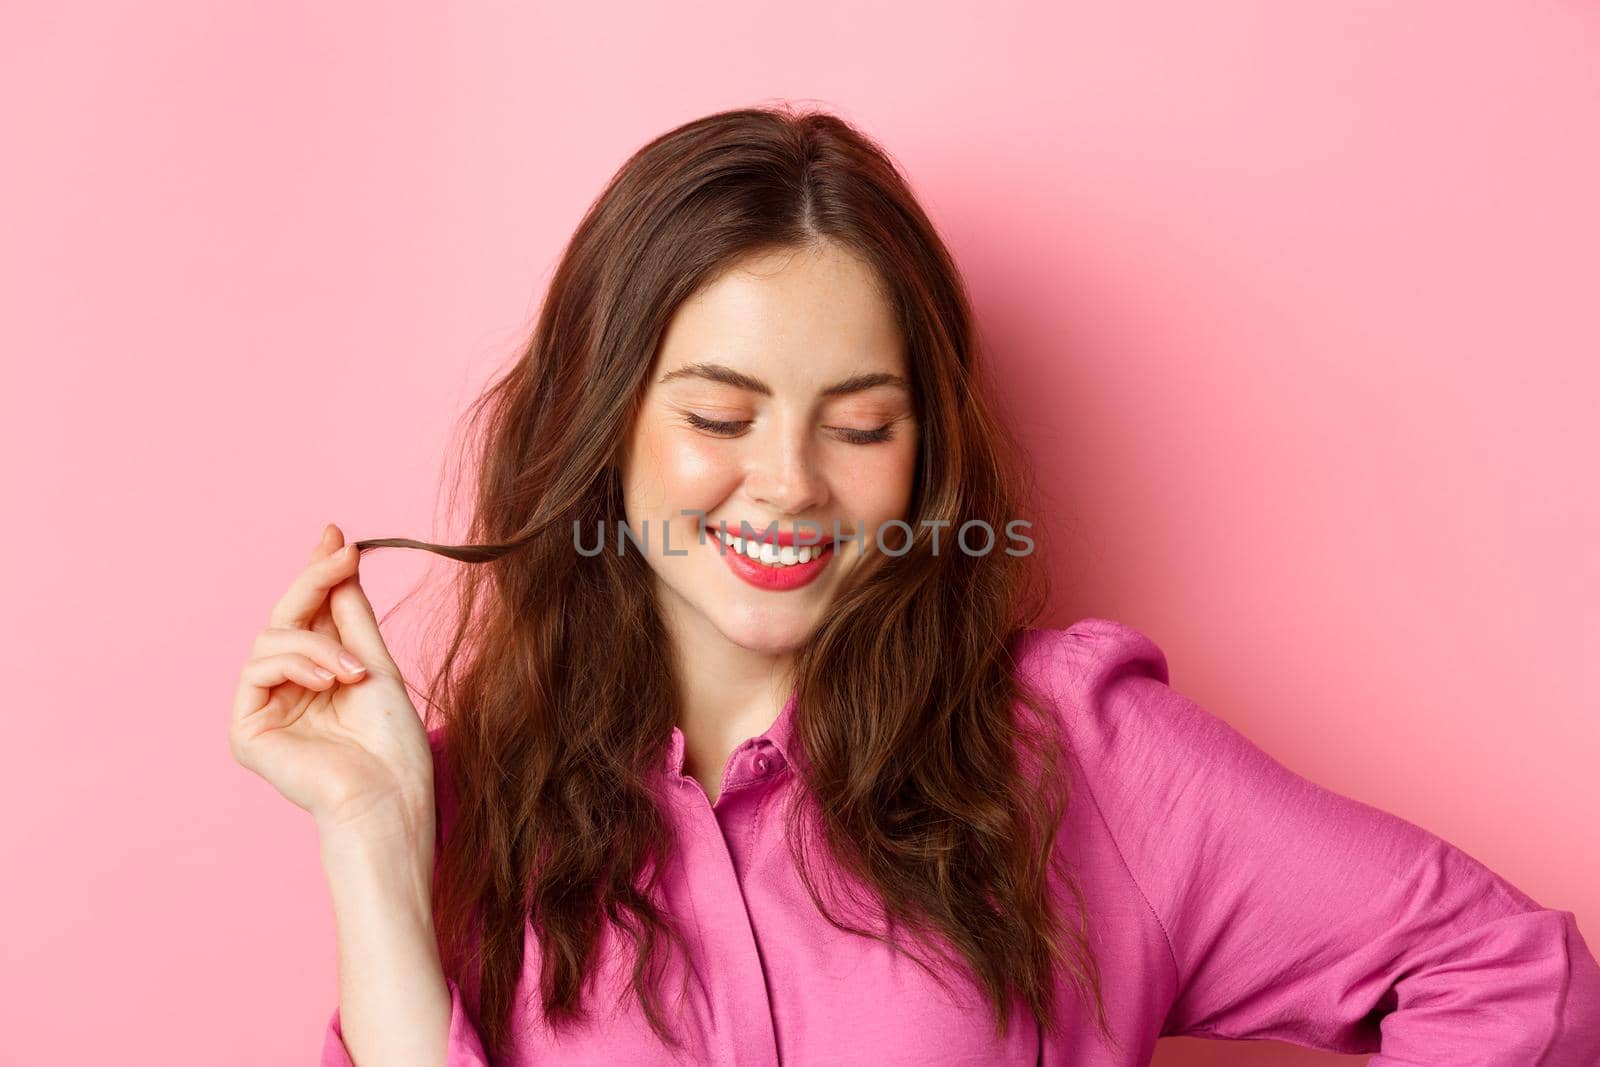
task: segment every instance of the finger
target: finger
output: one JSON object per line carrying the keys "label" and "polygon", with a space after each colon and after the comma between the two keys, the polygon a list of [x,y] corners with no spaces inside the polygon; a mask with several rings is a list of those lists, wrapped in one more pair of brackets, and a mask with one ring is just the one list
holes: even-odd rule
{"label": "finger", "polygon": [[283,653],[249,660],[243,667],[236,690],[230,724],[230,737],[236,746],[242,737],[287,725],[299,700],[282,691],[273,692],[290,681],[312,691],[322,691],[336,684],[336,678],[322,678],[318,664],[299,653]]}
{"label": "finger", "polygon": [[[325,635],[330,639],[336,642],[340,641],[339,629],[333,619],[329,603],[326,597],[306,627],[311,631]],[[331,554],[345,548],[345,539],[341,528],[334,524],[329,524],[325,531],[329,535],[329,539],[319,546],[319,553]]]}
{"label": "finger", "polygon": [[338,529],[331,523],[324,526],[316,546],[308,558],[307,563],[314,562],[319,559],[342,546],[343,542],[342,536],[334,536]]}
{"label": "finger", "polygon": [[335,679],[313,659],[300,653],[286,652],[253,659],[247,662],[242,669],[237,694],[241,699],[236,700],[236,706],[246,713],[254,707],[259,707],[262,701],[251,701],[250,697],[266,694],[271,689],[290,681],[300,684],[309,689],[322,690],[333,686]]}
{"label": "finger", "polygon": [[[330,523],[324,529],[324,538],[312,555],[312,562],[345,548],[345,539],[340,527]],[[333,620],[326,598],[308,624],[307,629],[324,634],[337,642],[338,630]]]}
{"label": "finger", "polygon": [[300,573],[269,613],[268,628],[308,628],[325,604],[330,589],[353,571],[355,551],[341,547],[342,534],[330,525],[335,535],[320,543],[312,561]]}
{"label": "finger", "polygon": [[359,681],[365,674],[367,667],[336,638],[315,631],[300,629],[266,629],[258,635],[252,647],[252,656],[256,658],[291,652],[299,653],[347,683]]}
{"label": "finger", "polygon": [[372,666],[385,668],[397,674],[398,670],[383,640],[374,611],[360,584],[359,577],[359,560],[352,567],[350,576],[336,584],[329,594],[329,606],[342,643],[363,662]]}

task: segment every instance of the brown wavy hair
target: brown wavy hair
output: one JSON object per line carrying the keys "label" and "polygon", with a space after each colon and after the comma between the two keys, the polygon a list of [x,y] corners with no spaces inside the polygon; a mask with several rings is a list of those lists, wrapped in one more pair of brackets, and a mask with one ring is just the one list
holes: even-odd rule
{"label": "brown wavy hair", "polygon": [[[465,454],[477,479],[467,545],[448,546],[402,538],[357,541],[358,549],[411,546],[480,566],[461,570],[451,631],[424,702],[446,738],[442,765],[460,807],[435,863],[434,912],[445,970],[459,979],[470,960],[478,977],[477,1029],[492,1050],[505,1042],[530,921],[542,952],[539,994],[550,1026],[585,1017],[583,993],[605,922],[627,935],[635,950],[631,986],[658,1037],[679,1048],[656,990],[662,953],[685,943],[653,891],[675,843],[651,782],[677,720],[678,696],[648,565],[638,553],[584,556],[574,550],[573,526],[614,528],[624,515],[618,461],[669,317],[698,288],[750,253],[832,240],[875,267],[907,343],[921,441],[908,520],[917,532],[903,556],[871,555],[852,571],[812,637],[795,655],[794,768],[809,803],[792,806],[789,841],[818,912],[836,927],[898,946],[939,977],[917,948],[965,964],[994,1007],[1001,1037],[1015,997],[1045,1026],[1060,1026],[1052,1009],[1053,974],[1061,966],[1110,1039],[1082,896],[1055,841],[1070,788],[1057,721],[1015,675],[1016,639],[1042,612],[1049,580],[1032,555],[950,551],[961,523],[981,519],[997,532],[1031,511],[1032,483],[981,362],[968,296],[952,258],[888,153],[839,116],[785,104],[712,113],[661,135],[629,157],[585,214],[559,261],[526,349],[469,408],[467,424],[479,432]],[[822,897],[802,845],[812,830],[847,878],[872,892],[889,934],[838,918]],[[1053,905],[1053,876],[1077,903],[1073,917]],[[936,553],[927,521],[949,522]],[[917,935],[902,946],[896,926]]]}

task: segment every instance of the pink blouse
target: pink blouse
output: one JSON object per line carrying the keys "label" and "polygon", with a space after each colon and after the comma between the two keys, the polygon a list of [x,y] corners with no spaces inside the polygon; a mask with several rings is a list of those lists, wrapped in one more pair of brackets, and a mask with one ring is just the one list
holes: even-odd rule
{"label": "pink blouse", "polygon": [[[1067,628],[1030,630],[1021,638],[1019,670],[1053,699],[1074,749],[1072,798],[1061,837],[1086,901],[1108,1018],[1123,1047],[1107,1049],[1065,976],[1056,983],[1065,1036],[1043,1031],[1020,1006],[1001,1040],[991,1010],[970,979],[942,987],[915,963],[875,940],[839,931],[819,915],[791,862],[782,807],[798,793],[790,764],[792,697],[768,732],[743,743],[730,756],[715,805],[695,779],[683,775],[684,738],[675,727],[667,750],[668,812],[681,846],[665,886],[665,905],[693,948],[687,994],[669,1016],[692,1051],[675,1060],[651,1031],[629,989],[630,945],[608,933],[591,999],[591,1024],[557,1035],[537,1013],[538,942],[529,926],[515,1044],[505,1065],[715,1064],[731,1067],[946,1064],[1101,1067],[1148,1064],[1160,1036],[1278,1040],[1341,1053],[1375,1053],[1371,1065],[1590,1067],[1600,1062],[1600,970],[1570,911],[1546,909],[1457,847],[1398,817],[1320,787],[1281,765],[1224,722],[1169,686],[1165,655],[1149,637],[1116,621],[1088,617]],[[472,1021],[475,991],[452,982],[447,1067],[489,1064]],[[323,1067],[351,1065],[335,1010],[326,1033]],[[676,962],[663,991],[670,1006],[681,973]],[[450,797],[440,795],[440,832],[449,823]]]}

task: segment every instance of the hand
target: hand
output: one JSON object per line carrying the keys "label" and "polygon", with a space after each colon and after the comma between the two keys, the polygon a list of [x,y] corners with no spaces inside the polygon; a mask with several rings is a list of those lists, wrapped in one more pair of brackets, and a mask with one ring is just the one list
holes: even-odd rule
{"label": "hand", "polygon": [[[433,765],[426,732],[381,636],[373,610],[358,582],[358,550],[345,547],[342,531],[330,523],[304,569],[273,608],[266,628],[257,635],[235,694],[228,738],[235,761],[263,777],[290,801],[313,814],[322,829],[347,829],[372,821],[393,830],[395,816],[428,833],[426,844],[432,847]],[[341,662],[341,654],[350,654],[362,669]]]}

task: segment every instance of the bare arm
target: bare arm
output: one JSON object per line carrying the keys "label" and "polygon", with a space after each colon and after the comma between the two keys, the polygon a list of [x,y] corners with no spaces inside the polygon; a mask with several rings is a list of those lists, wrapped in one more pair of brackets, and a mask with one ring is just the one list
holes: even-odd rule
{"label": "bare arm", "polygon": [[443,974],[430,909],[434,840],[434,813],[431,805],[396,805],[363,815],[361,823],[319,826],[323,868],[329,885],[337,930],[340,1015],[343,1040],[355,1064],[437,1067],[446,1063],[446,1045],[451,1019],[451,996]]}
{"label": "bare arm", "polygon": [[487,1067],[488,1061],[455,984],[443,975],[432,923],[431,890],[436,838],[435,739],[425,731],[359,582],[357,552],[344,546],[343,532],[329,523],[307,564],[273,608],[240,674],[229,721],[229,746],[234,758],[315,818],[337,926],[341,1004],[329,1022],[321,1061],[327,1067],[367,1066]]}

